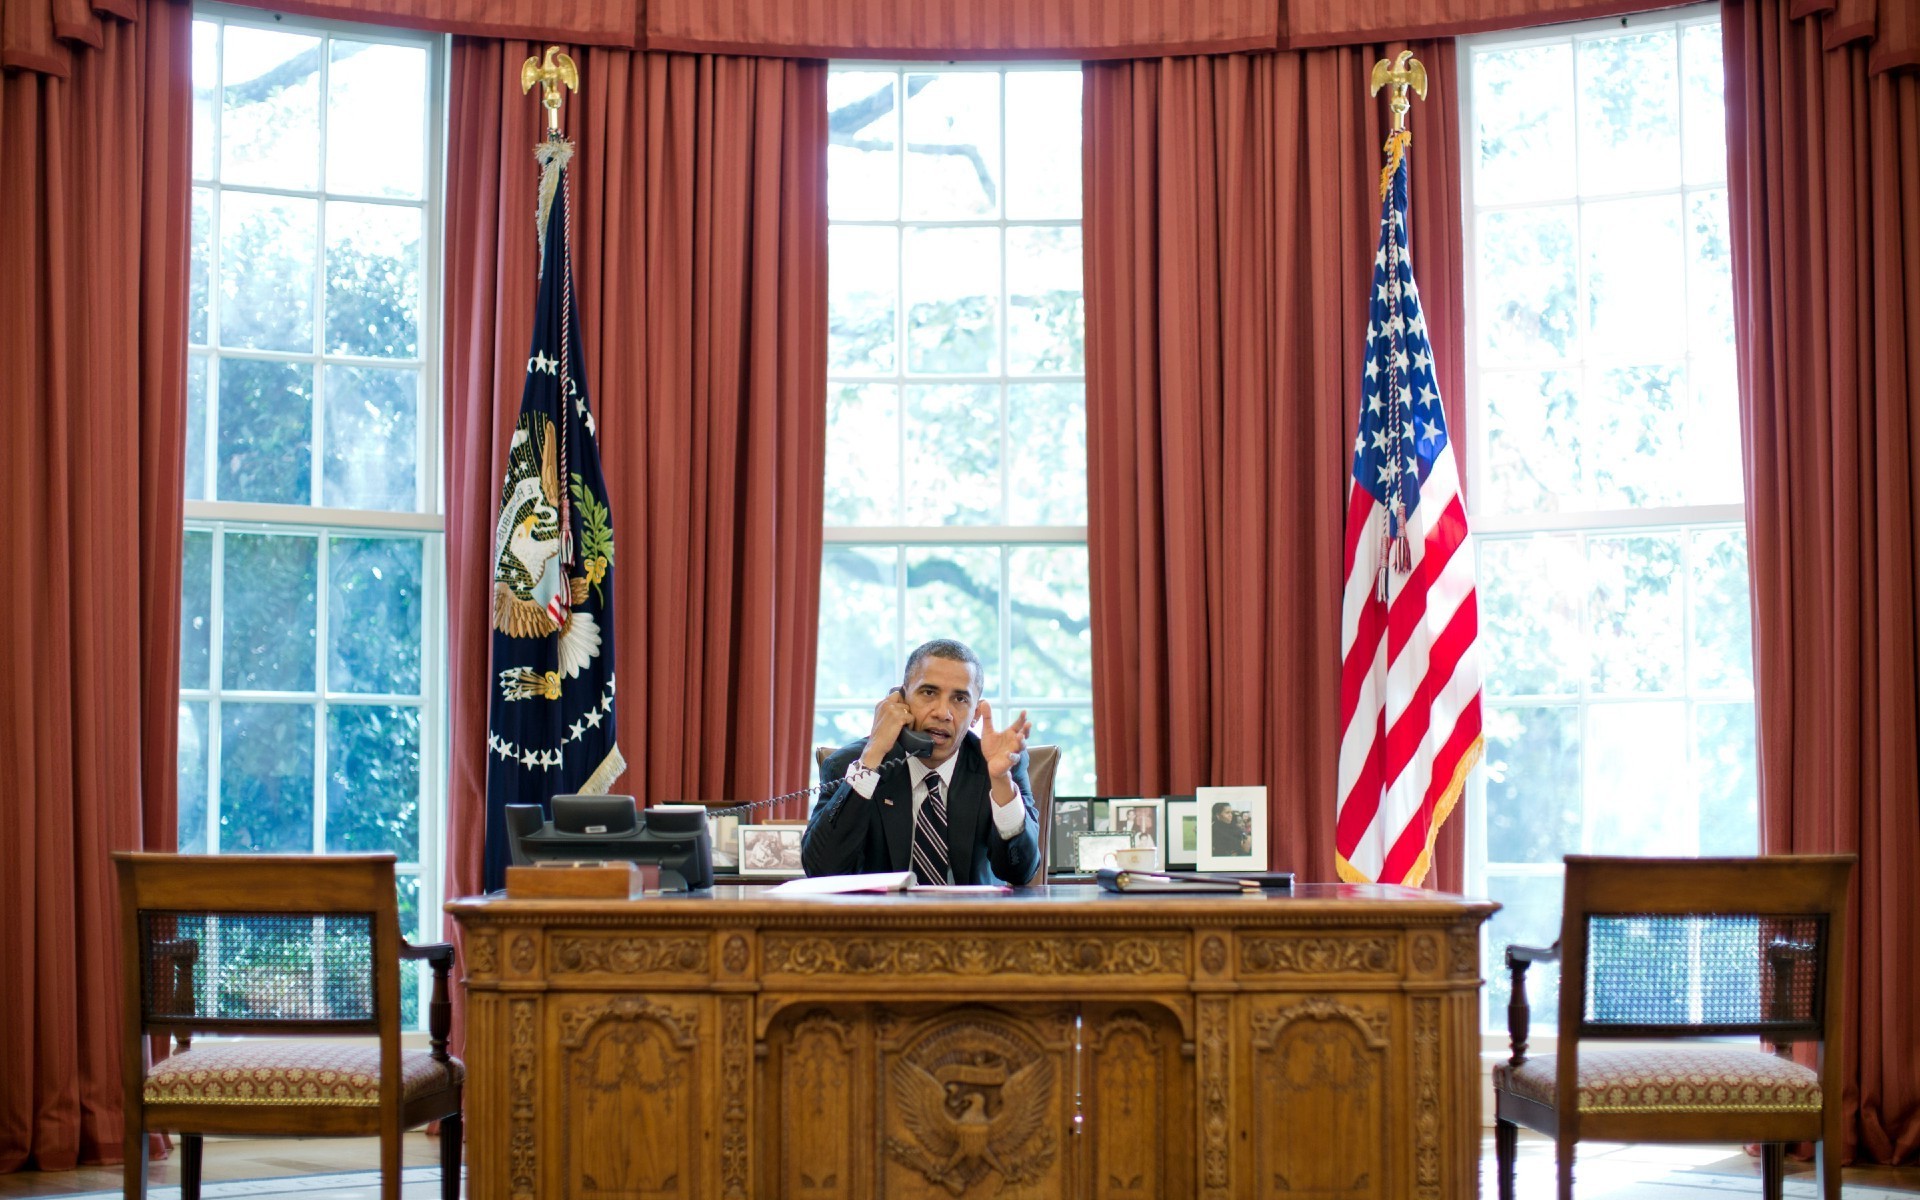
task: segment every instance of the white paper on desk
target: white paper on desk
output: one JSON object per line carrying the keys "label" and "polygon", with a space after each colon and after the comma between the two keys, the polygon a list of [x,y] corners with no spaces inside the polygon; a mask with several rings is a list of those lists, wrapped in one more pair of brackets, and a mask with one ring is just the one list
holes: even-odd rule
{"label": "white paper on desk", "polygon": [[903,891],[911,886],[914,876],[910,871],[885,872],[793,878],[768,890],[769,895],[816,895]]}

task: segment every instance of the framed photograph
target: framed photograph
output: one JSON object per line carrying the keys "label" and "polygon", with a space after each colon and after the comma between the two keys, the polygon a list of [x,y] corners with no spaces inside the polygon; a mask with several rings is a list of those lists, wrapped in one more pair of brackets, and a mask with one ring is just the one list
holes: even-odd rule
{"label": "framed photograph", "polygon": [[716,870],[732,870],[738,868],[738,834],[740,819],[737,813],[714,814],[709,812],[708,820],[712,852],[712,863]]}
{"label": "framed photograph", "polygon": [[1134,848],[1153,850],[1152,860],[1146,869],[1163,871],[1166,867],[1167,831],[1165,817],[1165,801],[1161,798],[1115,799],[1110,802],[1110,818],[1113,832],[1129,834]]}
{"label": "framed photograph", "polygon": [[1200,871],[1267,870],[1267,810],[1266,787],[1203,787],[1196,789],[1199,835],[1197,865]]}
{"label": "framed photograph", "polygon": [[739,874],[743,877],[796,877],[804,874],[801,856],[801,843],[805,829],[803,825],[759,825],[738,825],[738,848]]}
{"label": "framed photograph", "polygon": [[1198,865],[1199,826],[1199,808],[1197,800],[1190,796],[1166,796],[1165,816],[1167,833],[1165,865],[1168,869],[1195,869]]}
{"label": "framed photograph", "polygon": [[1079,835],[1075,843],[1077,868],[1082,873],[1090,874],[1102,867],[1118,867],[1120,863],[1116,852],[1133,849],[1132,835],[1128,833],[1105,832]]}
{"label": "framed photograph", "polygon": [[1070,874],[1077,870],[1075,839],[1080,835],[1092,832],[1092,799],[1082,798],[1056,798],[1051,805],[1049,844],[1049,873]]}

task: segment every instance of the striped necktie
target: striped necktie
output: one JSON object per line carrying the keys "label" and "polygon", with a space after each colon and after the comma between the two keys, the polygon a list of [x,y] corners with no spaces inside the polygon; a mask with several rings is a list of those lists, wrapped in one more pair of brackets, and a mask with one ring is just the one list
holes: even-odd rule
{"label": "striped necktie", "polygon": [[919,883],[934,885],[947,884],[949,853],[947,842],[948,821],[945,801],[941,792],[940,775],[929,772],[924,781],[927,793],[916,817],[912,842],[912,866]]}

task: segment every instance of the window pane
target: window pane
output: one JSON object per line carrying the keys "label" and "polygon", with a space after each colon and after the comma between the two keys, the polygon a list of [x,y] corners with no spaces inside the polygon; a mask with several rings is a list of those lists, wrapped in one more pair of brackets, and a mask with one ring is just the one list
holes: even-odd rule
{"label": "window pane", "polygon": [[1486,629],[1486,685],[1489,695],[1576,695],[1584,668],[1580,630],[1580,590],[1586,567],[1576,538],[1537,536],[1524,539],[1484,539],[1480,544],[1479,600]]}
{"label": "window pane", "polygon": [[218,72],[218,50],[220,27],[214,21],[195,20],[192,27],[193,88],[192,175],[196,179],[212,178],[216,149],[214,130],[214,108],[219,87]]}
{"label": "window pane", "polygon": [[319,80],[321,40],[316,37],[232,24],[225,27],[224,86],[221,122],[221,175],[223,182],[295,190],[314,190],[319,182]]}
{"label": "window pane", "polygon": [[[814,746],[825,745],[837,748],[868,735],[872,727],[872,708],[861,709],[823,709],[816,712],[814,724]],[[884,693],[883,689],[875,695],[875,704]],[[812,777],[816,783],[819,777],[816,770]]]}
{"label": "window pane", "polygon": [[1582,40],[1577,49],[1580,178],[1583,192],[1619,192],[1673,186],[1680,176],[1676,32],[1667,29]]}
{"label": "window pane", "polygon": [[210,685],[210,657],[213,535],[209,532],[190,530],[184,534],[183,553],[180,668],[182,688],[203,689]]}
{"label": "window pane", "polygon": [[896,647],[897,550],[891,547],[868,548],[827,545],[823,555],[821,591],[822,598],[816,673],[816,694],[822,698],[865,699],[869,710],[890,688],[897,686],[902,665]]}
{"label": "window pane", "polygon": [[[403,863],[419,860],[419,802],[420,714],[417,708],[334,704],[328,708],[327,850],[331,852],[393,852]],[[402,929],[412,928],[403,920]]]}
{"label": "window pane", "polygon": [[1079,374],[1085,371],[1081,231],[1077,226],[1010,227],[1007,232],[1008,324],[1008,372],[1012,374]]}
{"label": "window pane", "polygon": [[1028,742],[1029,746],[1054,745],[1060,748],[1060,760],[1055,774],[1054,797],[1098,794],[1095,773],[1093,720],[1090,707],[1038,708],[1028,710],[1034,731]]}
{"label": "window pane", "polygon": [[983,693],[988,696],[1005,693],[999,658],[1000,550],[996,547],[907,548],[906,552],[907,583],[904,644],[911,647],[936,638],[954,638],[968,645],[979,655],[986,677]]}
{"label": "window pane", "polygon": [[1700,822],[1698,852],[1703,855],[1750,855],[1758,852],[1757,761],[1753,704],[1744,703],[1701,703],[1694,705],[1694,779],[1699,798]]}
{"label": "window pane", "polygon": [[220,398],[218,416],[219,455],[216,472],[216,495],[218,500],[305,504],[311,499],[312,395],[313,368],[307,364],[223,357],[219,365]]}
{"label": "window pane", "polygon": [[[828,209],[834,220],[893,219],[898,218],[899,168],[896,156],[898,75],[890,72],[831,71],[828,76]],[[928,77],[916,76],[923,86]]]}
{"label": "window pane", "polygon": [[422,197],[426,151],[428,62],[425,47],[373,43],[340,39],[332,42],[328,86],[327,180],[329,192],[408,198]]}
{"label": "window pane", "polygon": [[1727,193],[1722,188],[1695,193],[1687,199],[1687,247],[1690,345],[1698,353],[1713,355],[1731,351],[1734,346],[1730,236]]}
{"label": "window pane", "polygon": [[1078,219],[1082,213],[1081,177],[1082,73],[1076,71],[1011,71],[1005,76],[1007,112],[1007,214],[1015,219],[1054,218]]}
{"label": "window pane", "polygon": [[225,347],[300,352],[313,351],[313,306],[317,228],[317,203],[310,200],[261,195],[229,190],[220,195],[220,343]]}
{"label": "window pane", "polygon": [[1576,212],[1571,205],[1481,214],[1477,240],[1480,340],[1488,365],[1550,363],[1575,353],[1577,284],[1575,270]]}
{"label": "window pane", "polygon": [[908,155],[905,170],[904,215],[909,218],[945,219],[995,216],[999,209],[1000,142],[1000,76],[991,72],[957,72],[934,75],[908,74],[905,122]]}
{"label": "window pane", "polygon": [[332,202],[326,206],[327,252],[327,325],[331,352],[374,358],[416,358],[419,354],[418,308],[419,302],[421,211],[413,207]]}
{"label": "window pane", "polygon": [[181,701],[178,708],[177,775],[178,797],[177,819],[178,849],[179,853],[205,853],[207,849],[208,757],[210,751],[208,716],[209,704],[204,701]]}
{"label": "window pane", "polygon": [[193,345],[209,345],[209,300],[212,256],[213,194],[210,188],[193,188],[190,224],[189,298],[188,309],[188,342]]}
{"label": "window pane", "polygon": [[1586,508],[1582,457],[1581,408],[1578,396],[1578,376],[1569,372],[1488,372],[1480,381],[1487,433],[1484,510],[1501,513],[1546,513]]}
{"label": "window pane", "polygon": [[[1516,876],[1489,871],[1485,894],[1502,906],[1488,921],[1484,943],[1487,957],[1483,970],[1488,1011],[1496,1027],[1504,1027],[1506,1010],[1511,996],[1511,974],[1504,966],[1504,951],[1512,943],[1545,948],[1560,938],[1564,885],[1561,874]],[[1557,1028],[1559,968],[1557,964],[1533,964],[1526,973],[1526,993],[1531,1012],[1531,1027],[1537,1030]]]}
{"label": "window pane", "polygon": [[996,372],[1000,367],[998,320],[1000,242],[998,229],[949,228],[911,229],[905,231],[905,273],[907,300],[908,371],[926,374],[978,374]]}
{"label": "window pane", "polygon": [[896,228],[836,225],[829,227],[829,303],[828,372],[835,374],[885,374],[895,371],[898,309],[899,234]]}
{"label": "window pane", "polygon": [[1008,477],[1010,501],[1009,522],[1016,525],[1085,525],[1087,515],[1085,386],[1078,383],[1066,384],[1009,384],[1008,389]]}
{"label": "window pane", "polygon": [[1730,348],[1720,354],[1696,358],[1690,368],[1691,403],[1687,426],[1687,448],[1692,470],[1688,479],[1689,499],[1696,503],[1742,503],[1744,498],[1737,369],[1733,352]]}
{"label": "window pane", "polygon": [[1689,465],[1684,456],[1685,428],[1684,379],[1677,365],[1603,369],[1587,372],[1584,404],[1588,506],[1603,508],[1630,508],[1683,503]]}
{"label": "window pane", "polygon": [[1572,194],[1574,140],[1573,131],[1572,49],[1568,43],[1543,46],[1494,48],[1476,52],[1472,58],[1474,106],[1479,153],[1475,166],[1474,191],[1480,204],[1493,204],[1556,198]]}
{"label": "window pane", "polygon": [[1086,698],[1092,696],[1088,551],[1084,546],[1021,547],[1010,550],[1012,674],[1004,690],[1020,698]]}
{"label": "window pane", "polygon": [[1587,353],[1597,357],[1637,363],[1675,359],[1684,353],[1686,324],[1686,271],[1681,231],[1681,203],[1677,194],[1583,205],[1582,241],[1587,261],[1590,332]]}
{"label": "window pane", "polygon": [[1551,863],[1580,848],[1581,814],[1580,708],[1573,705],[1526,707],[1492,705],[1487,708],[1485,769],[1488,830],[1486,857],[1489,863]]}
{"label": "window pane", "polygon": [[1721,26],[1717,23],[1686,26],[1682,31],[1683,113],[1685,128],[1685,173],[1688,184],[1719,182],[1727,178],[1727,159],[1725,141],[1724,77]]}
{"label": "window pane", "polygon": [[420,693],[421,608],[423,541],[417,538],[334,537],[330,540],[329,643],[328,687],[334,692],[410,695]]}
{"label": "window pane", "polygon": [[223,703],[220,803],[220,849],[227,853],[307,853],[313,851],[313,707],[305,704],[233,703]]}
{"label": "window pane", "polygon": [[825,524],[829,526],[892,524],[899,520],[901,461],[896,449],[899,443],[898,389],[891,385],[863,385],[842,384],[829,387]]}
{"label": "window pane", "polygon": [[206,427],[210,358],[202,355],[190,355],[188,359],[187,384],[187,424],[185,440],[184,499],[194,500],[206,499]]}
{"label": "window pane", "polygon": [[[417,944],[438,939],[438,929],[421,929],[420,924],[422,881],[419,875],[402,873],[396,876],[397,903],[402,936]],[[400,991],[400,1021],[402,1029],[418,1029],[421,1025],[419,1009],[422,983],[429,965],[424,962],[406,962],[401,964]]]}
{"label": "window pane", "polygon": [[1668,534],[1592,538],[1588,548],[1593,649],[1590,685],[1597,692],[1656,692],[1677,689],[1682,685],[1683,644],[1681,551],[1678,537]]}
{"label": "window pane", "polygon": [[1751,690],[1751,607],[1745,533],[1741,528],[1695,532],[1692,549],[1693,580],[1691,625],[1693,633],[1692,660],[1695,687],[1705,690]]}
{"label": "window pane", "polygon": [[1000,448],[998,387],[983,385],[906,386],[905,456],[903,464],[906,522],[913,525],[993,523],[1002,519],[999,461]]}
{"label": "window pane", "polygon": [[1696,799],[1689,785],[1686,704],[1673,701],[1591,705],[1587,711],[1584,775],[1586,850],[1593,853],[1631,855],[1694,854],[1697,846]]}
{"label": "window pane", "polygon": [[224,537],[222,671],[225,687],[250,690],[307,691],[315,687],[315,635],[317,576],[317,541],[314,537],[231,533]]}
{"label": "window pane", "polygon": [[327,449],[323,493],[326,506],[394,511],[416,511],[420,508],[415,474],[421,453],[417,441],[419,370],[329,365],[322,369]]}

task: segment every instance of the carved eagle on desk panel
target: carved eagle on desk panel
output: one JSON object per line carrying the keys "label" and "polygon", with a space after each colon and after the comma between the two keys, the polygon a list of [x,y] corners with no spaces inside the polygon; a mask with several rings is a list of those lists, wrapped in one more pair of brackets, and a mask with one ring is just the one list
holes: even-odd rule
{"label": "carved eagle on desk panel", "polygon": [[1050,1072],[1043,1057],[1006,1076],[998,1088],[998,1112],[993,1111],[988,1091],[978,1086],[942,1081],[906,1059],[896,1062],[891,1073],[895,1097],[902,1119],[919,1144],[912,1147],[889,1137],[889,1150],[932,1182],[958,1197],[992,1169],[1010,1183],[1032,1182],[1052,1160],[1052,1138],[1043,1136],[1031,1154],[1016,1154],[1038,1133],[1051,1099]]}

